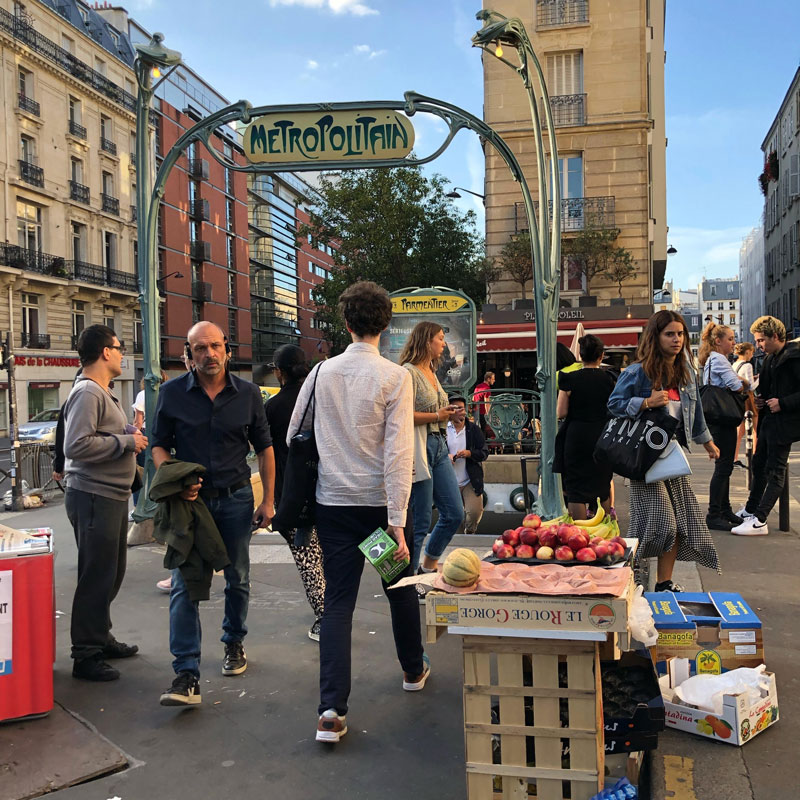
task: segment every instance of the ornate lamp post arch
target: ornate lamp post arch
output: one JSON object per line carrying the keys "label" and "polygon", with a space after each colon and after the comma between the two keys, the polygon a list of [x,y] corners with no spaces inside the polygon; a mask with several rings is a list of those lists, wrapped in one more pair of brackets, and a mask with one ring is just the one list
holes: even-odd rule
{"label": "ornate lamp post arch", "polygon": [[[530,84],[529,63],[533,63],[547,102],[542,73],[520,21],[502,17],[486,11],[477,16],[489,22],[473,39],[474,44],[485,49],[491,41],[515,42],[522,66],[516,68],[523,77],[530,98],[539,162],[539,216],[538,225],[531,193],[517,159],[502,137],[482,120],[455,105],[414,92],[405,93],[403,101],[392,101],[285,105],[255,107],[242,100],[211,114],[183,133],[166,155],[153,180],[148,143],[148,112],[154,90],[151,81],[153,67],[176,67],[181,55],[163,47],[160,33],[146,46],[138,45],[137,72],[139,87],[137,102],[137,163],[140,173],[136,191],[140,210],[138,217],[138,274],[142,312],[146,418],[154,419],[160,373],[160,349],[156,279],[158,212],[170,171],[191,142],[202,142],[213,158],[228,169],[252,174],[410,166],[417,166],[431,162],[444,152],[461,129],[470,130],[489,142],[503,159],[522,192],[531,234],[538,354],[537,385],[542,397],[542,491],[538,501],[539,510],[550,518],[564,511],[559,479],[552,472],[555,425],[555,338],[558,298],[559,216],[560,200],[556,168],[555,139],[548,101],[544,107],[552,149],[553,203],[548,205],[543,143],[538,110]],[[430,155],[422,157],[333,159],[235,164],[219,153],[211,139],[221,126],[236,122],[248,123],[264,115],[281,114],[356,112],[371,110],[398,111],[410,117],[422,112],[440,117],[449,128],[443,143]],[[152,460],[148,449],[145,484],[134,516],[138,521],[152,517],[155,505],[146,497],[153,471]],[[549,224],[545,208],[554,219]]]}

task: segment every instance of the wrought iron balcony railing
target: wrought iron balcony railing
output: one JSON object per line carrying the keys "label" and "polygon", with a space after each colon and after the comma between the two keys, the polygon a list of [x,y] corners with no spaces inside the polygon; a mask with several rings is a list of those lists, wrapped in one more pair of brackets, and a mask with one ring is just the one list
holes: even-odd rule
{"label": "wrought iron balcony railing", "polygon": [[108,139],[101,137],[100,140],[100,146],[102,150],[116,156],[117,154],[117,147],[116,143]]}
{"label": "wrought iron balcony railing", "polygon": [[585,115],[585,93],[550,96],[550,105],[552,111],[554,126],[557,127],[584,125],[586,120]]}
{"label": "wrought iron balcony railing", "polygon": [[21,334],[21,345],[23,348],[50,349],[50,334],[35,333],[31,333],[23,331]]}
{"label": "wrought iron balcony railing", "polygon": [[40,104],[36,101],[22,93],[18,93],[18,106],[20,109],[40,117]]}
{"label": "wrought iron balcony railing", "polygon": [[87,139],[87,133],[86,128],[71,118],[69,121],[69,132],[70,134],[82,139]]}
{"label": "wrought iron balcony railing", "polygon": [[[560,217],[562,233],[574,232],[590,228],[615,228],[615,196],[609,196],[597,197],[565,198],[561,200],[561,212]],[[517,202],[515,206],[515,232],[519,233],[528,229],[527,219],[523,202]],[[539,204],[535,200],[534,205],[537,215],[539,211]]]}
{"label": "wrought iron balcony railing", "polygon": [[103,193],[101,194],[102,208],[103,211],[115,215],[119,215],[119,199]]}
{"label": "wrought iron balcony railing", "polygon": [[90,203],[90,191],[89,187],[83,185],[73,180],[69,180],[70,192],[70,199],[74,201],[89,205]]}
{"label": "wrought iron balcony railing", "polygon": [[550,27],[588,22],[588,0],[537,0],[537,28]]}
{"label": "wrought iron balcony railing", "polygon": [[132,348],[134,354],[139,354],[143,353],[143,342],[140,340],[134,340]]}
{"label": "wrought iron balcony railing", "polygon": [[19,160],[20,175],[21,179],[34,186],[40,187],[44,187],[44,178],[43,169],[30,161]]}
{"label": "wrought iron balcony railing", "polygon": [[212,294],[212,284],[208,282],[198,281],[193,281],[191,285],[192,299],[199,302],[210,302]]}
{"label": "wrought iron balcony railing", "polygon": [[136,165],[136,153],[132,151],[129,155],[130,160],[130,164],[135,167]]}
{"label": "wrought iron balcony railing", "polygon": [[69,277],[69,270],[63,257],[49,254],[33,249],[25,248],[6,243],[0,245],[0,263],[16,268],[40,273],[57,277]]}
{"label": "wrought iron balcony railing", "polygon": [[130,214],[131,220],[132,222],[136,222],[138,217],[138,213],[137,206],[132,204],[130,207]]}

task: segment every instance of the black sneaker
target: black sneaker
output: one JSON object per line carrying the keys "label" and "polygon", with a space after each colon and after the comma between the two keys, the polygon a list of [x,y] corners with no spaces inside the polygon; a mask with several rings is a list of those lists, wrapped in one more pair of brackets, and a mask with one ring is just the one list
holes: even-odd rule
{"label": "black sneaker", "polygon": [[116,669],[104,661],[101,655],[95,656],[75,661],[73,665],[72,675],[76,678],[84,680],[99,682],[104,682],[116,680],[120,678],[120,672]]}
{"label": "black sneaker", "polygon": [[201,703],[201,697],[198,677],[189,671],[181,671],[175,678],[170,688],[160,695],[160,705],[167,706],[197,705]]}
{"label": "black sneaker", "polygon": [[737,460],[734,462],[734,466],[745,470],[747,469],[747,467],[741,460]]}
{"label": "black sneaker", "polygon": [[727,531],[729,532],[734,526],[733,522],[721,515],[709,516],[706,517],[706,523],[708,528],[714,530]]}
{"label": "black sneaker", "polygon": [[681,585],[674,583],[670,580],[662,582],[655,584],[654,592],[667,592],[680,593],[685,591]]}
{"label": "black sneaker", "polygon": [[238,675],[244,672],[247,667],[247,658],[241,641],[225,644],[225,653],[222,674],[228,676]]}
{"label": "black sneaker", "polygon": [[308,632],[308,637],[312,640],[318,642],[320,641],[321,619],[317,619]]}
{"label": "black sneaker", "polygon": [[723,518],[731,522],[734,527],[740,525],[744,520],[743,518],[735,514],[732,509],[728,509],[722,513]]}
{"label": "black sneaker", "polygon": [[101,653],[103,658],[108,659],[116,659],[132,657],[138,653],[139,649],[137,645],[129,645],[113,639],[106,644]]}

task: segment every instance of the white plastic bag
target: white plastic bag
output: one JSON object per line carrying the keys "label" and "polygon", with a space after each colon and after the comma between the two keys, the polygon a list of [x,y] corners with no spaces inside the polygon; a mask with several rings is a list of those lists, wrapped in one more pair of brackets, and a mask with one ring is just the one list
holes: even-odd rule
{"label": "white plastic bag", "polygon": [[769,681],[764,675],[766,666],[762,664],[756,668],[738,668],[719,675],[703,674],[692,676],[676,687],[675,692],[679,699],[685,703],[721,715],[723,710],[723,695],[748,692],[748,704],[753,705],[761,696],[761,689],[769,690]]}
{"label": "white plastic bag", "polygon": [[648,602],[643,596],[643,589],[642,585],[637,585],[635,590],[628,621],[628,626],[633,637],[647,647],[655,645],[658,639],[658,633],[655,626],[651,608]]}

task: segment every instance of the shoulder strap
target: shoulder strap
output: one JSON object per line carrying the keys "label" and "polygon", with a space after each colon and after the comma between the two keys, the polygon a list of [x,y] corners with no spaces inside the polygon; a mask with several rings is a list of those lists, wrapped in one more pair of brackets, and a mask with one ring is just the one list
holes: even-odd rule
{"label": "shoulder strap", "polygon": [[321,362],[318,366],[314,375],[314,381],[312,387],[312,391],[303,414],[298,430],[302,431],[309,408],[310,406],[312,411],[311,418],[311,428],[313,431],[315,414],[315,401],[314,403],[317,377],[321,368]]}

